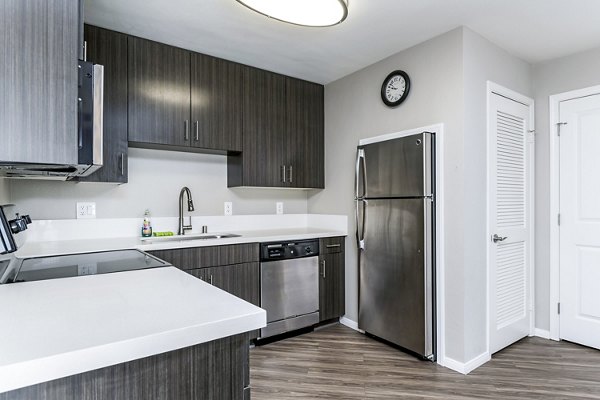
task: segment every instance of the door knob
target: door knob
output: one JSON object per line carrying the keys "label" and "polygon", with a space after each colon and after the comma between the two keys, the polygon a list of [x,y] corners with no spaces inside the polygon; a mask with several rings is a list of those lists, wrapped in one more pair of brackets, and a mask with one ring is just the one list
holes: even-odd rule
{"label": "door knob", "polygon": [[507,239],[507,237],[503,237],[499,236],[496,234],[494,234],[492,238],[492,240],[494,243],[501,242]]}

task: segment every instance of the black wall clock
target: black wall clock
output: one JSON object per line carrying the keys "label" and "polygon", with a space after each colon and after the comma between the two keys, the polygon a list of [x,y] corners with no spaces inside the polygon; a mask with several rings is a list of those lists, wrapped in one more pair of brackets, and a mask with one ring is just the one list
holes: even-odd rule
{"label": "black wall clock", "polygon": [[383,103],[390,107],[395,107],[401,104],[405,100],[409,93],[410,87],[410,80],[408,74],[401,70],[397,70],[390,73],[384,80],[381,89],[381,96]]}

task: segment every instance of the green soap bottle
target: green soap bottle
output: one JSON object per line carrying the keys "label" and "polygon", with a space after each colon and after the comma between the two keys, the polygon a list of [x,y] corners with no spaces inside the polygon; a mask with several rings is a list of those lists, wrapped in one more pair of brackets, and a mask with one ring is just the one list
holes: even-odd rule
{"label": "green soap bottle", "polygon": [[150,212],[147,208],[147,210],[145,210],[143,224],[141,231],[142,237],[151,237],[152,235],[152,228],[150,220]]}

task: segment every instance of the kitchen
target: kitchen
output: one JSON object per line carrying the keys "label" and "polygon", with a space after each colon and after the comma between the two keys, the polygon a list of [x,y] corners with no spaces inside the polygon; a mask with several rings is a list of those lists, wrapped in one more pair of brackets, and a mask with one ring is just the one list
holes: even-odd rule
{"label": "kitchen", "polygon": [[[533,326],[523,336],[553,337],[553,305],[549,218],[553,175],[548,172],[553,150],[548,100],[551,95],[597,85],[598,52],[592,24],[581,24],[588,2],[556,8],[537,4],[547,19],[566,16],[561,23],[588,29],[589,38],[559,37],[552,51],[533,53],[537,47],[508,36],[508,19],[467,1],[458,10],[474,12],[479,17],[468,22],[451,13],[444,22],[437,2],[427,2],[421,10],[437,21],[432,28],[411,36],[409,31],[371,47],[363,24],[389,20],[378,8],[359,1],[348,4],[346,20],[327,28],[302,27],[270,19],[236,2],[183,2],[169,11],[159,0],[145,4],[90,1],[84,9],[87,60],[104,66],[104,165],[93,175],[63,181],[14,177],[0,179],[0,201],[9,221],[28,214],[33,222],[15,236],[18,259],[140,249],[188,274],[180,283],[215,296],[232,292],[231,307],[218,307],[224,313],[255,313],[256,320],[228,334],[260,335],[269,315],[260,310],[261,244],[282,245],[317,239],[320,253],[313,257],[312,300],[320,310],[307,326],[318,330],[250,349],[250,365],[250,381],[240,385],[257,398],[269,398],[269,386],[279,379],[300,384],[285,392],[285,384],[270,398],[286,398],[298,390],[306,397],[352,398],[340,388],[344,378],[322,376],[315,392],[303,393],[301,382],[310,376],[272,372],[267,355],[285,345],[300,349],[316,335],[353,335],[360,328],[359,267],[355,214],[357,147],[434,130],[435,247],[435,306],[433,312],[437,364],[476,377],[505,354],[490,347],[487,274],[489,237],[494,233],[488,227],[488,160],[486,82],[492,81],[535,100],[535,144],[531,185],[530,220],[535,232],[529,251],[536,274],[528,276],[535,311],[525,317]],[[43,53],[51,66],[76,65],[78,49],[79,9],[68,2],[43,3],[55,11],[64,6],[68,12],[51,15],[76,22],[61,25],[61,40],[44,42],[39,50],[23,51],[32,36],[50,34],[57,21],[46,18],[36,31],[29,22],[42,3],[6,1],[2,7],[3,35],[14,39],[3,43],[3,60],[18,60],[20,76],[12,63],[2,62],[3,124],[2,164],[6,165],[22,149],[29,149],[29,162],[59,164],[65,148],[76,149],[78,103],[61,103],[60,90],[77,91],[77,77],[67,83],[47,80],[57,72],[36,64]],[[111,284],[124,309],[140,307],[128,327],[107,326],[87,334],[103,343],[110,335],[132,335],[138,323],[152,334],[183,321],[163,317],[183,303],[181,318],[194,309],[185,298],[186,292],[156,305],[156,325],[143,320],[147,287],[129,292],[126,279]],[[189,330],[188,343],[175,338],[154,341],[165,348],[130,345],[122,358],[102,359],[83,369],[48,377],[48,368],[40,367],[38,376],[16,387],[17,368],[7,387],[13,390],[80,373],[99,371],[179,349],[213,342],[188,325],[169,328]],[[151,275],[173,269],[169,267],[36,282],[54,291],[64,282],[93,282],[120,275],[151,284]],[[403,69],[411,82],[401,105],[389,107],[381,93],[388,74]],[[379,392],[367,383],[357,384],[356,397],[402,396],[402,385],[390,393]],[[163,236],[142,240],[141,227],[147,209],[153,232],[172,232],[176,240]],[[437,372],[412,356],[401,360],[429,375]],[[364,335],[349,339],[369,348],[383,343]],[[484,28],[494,22],[506,27],[505,38]],[[393,346],[384,345],[380,350],[391,357],[406,357]],[[193,227],[184,233],[197,239],[184,240],[177,236],[180,224]],[[56,350],[48,341],[37,347],[40,356]],[[44,315],[33,313],[30,328],[43,325]],[[334,58],[333,43],[343,43],[344,57]],[[92,259],[90,268],[83,263],[78,275],[102,266]],[[55,98],[34,89],[44,85],[57,92]],[[16,360],[31,355],[13,348],[10,354]],[[301,54],[298,39],[315,45]],[[32,288],[34,281],[0,286]],[[270,35],[254,48],[251,40],[261,40],[256,31]],[[580,383],[595,395],[599,388],[585,381]],[[64,118],[46,118],[62,107]],[[230,398],[215,392],[197,398]],[[68,369],[69,364],[56,355],[55,364]],[[45,111],[25,114],[23,107],[31,107]],[[6,355],[1,365],[16,368]],[[42,133],[56,136],[54,147]],[[194,398],[170,394],[155,398]],[[20,335],[9,330],[3,341]],[[177,197],[184,186],[192,194]],[[325,363],[344,371],[333,359]],[[207,92],[216,99],[206,106]],[[201,239],[224,234],[241,236]],[[69,327],[57,326],[58,337]],[[44,304],[37,296],[30,306]],[[204,21],[199,27],[191,15]],[[342,31],[349,36],[340,42]]]}

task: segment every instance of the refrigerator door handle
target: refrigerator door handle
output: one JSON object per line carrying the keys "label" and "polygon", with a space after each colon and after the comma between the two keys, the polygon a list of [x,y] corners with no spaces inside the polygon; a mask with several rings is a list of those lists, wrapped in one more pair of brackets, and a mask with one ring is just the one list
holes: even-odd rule
{"label": "refrigerator door handle", "polygon": [[[364,149],[359,148],[357,152],[356,166],[355,177],[355,198],[358,199],[364,197],[366,188],[366,175],[365,160],[365,156]],[[363,189],[363,193],[359,193],[361,178],[362,178]],[[363,174],[361,176],[361,169]],[[362,164],[362,170],[361,168]]]}
{"label": "refrigerator door handle", "polygon": [[[359,250],[365,250],[365,238],[364,240],[365,231],[366,205],[368,204],[367,200],[361,199],[356,199],[356,225],[357,229],[356,234],[357,238],[357,242]],[[362,203],[362,222],[360,216],[360,208],[359,203]]]}

